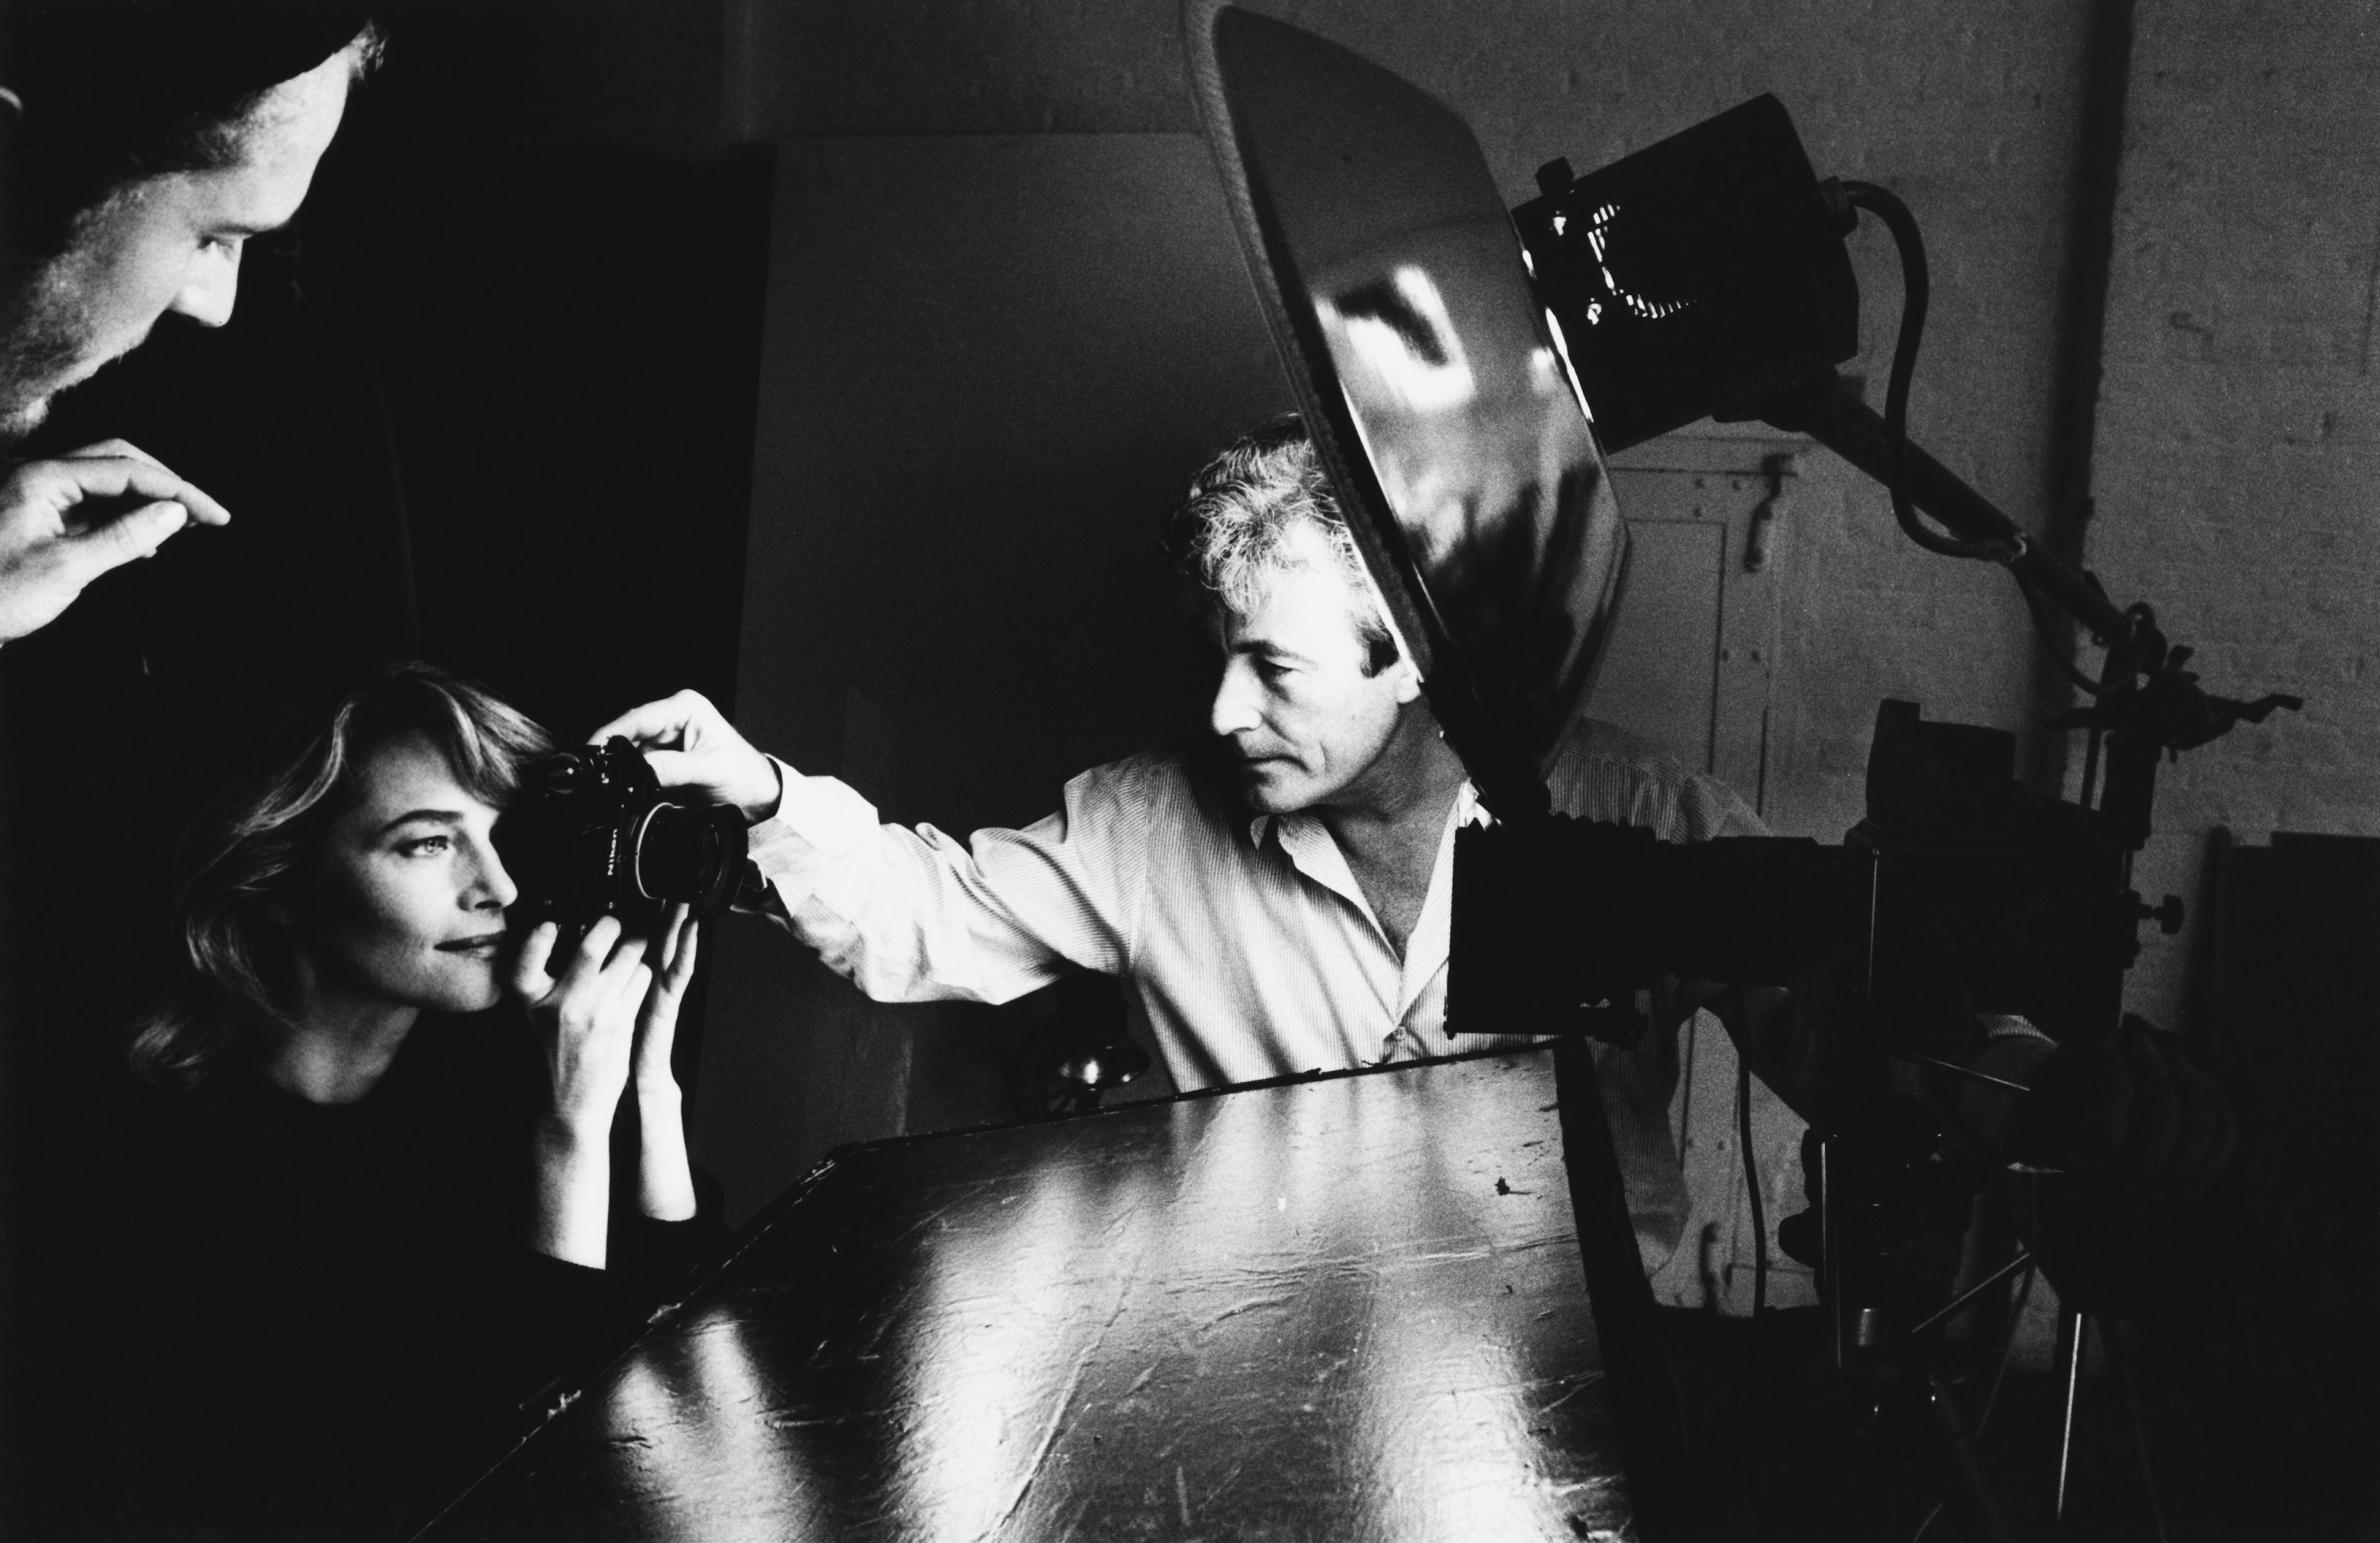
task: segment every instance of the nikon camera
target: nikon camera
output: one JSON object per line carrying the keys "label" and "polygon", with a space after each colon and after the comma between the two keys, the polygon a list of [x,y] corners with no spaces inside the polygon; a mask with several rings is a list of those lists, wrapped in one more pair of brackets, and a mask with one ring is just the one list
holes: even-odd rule
{"label": "nikon camera", "polygon": [[516,805],[505,812],[495,833],[500,853],[521,894],[509,917],[522,932],[550,920],[558,924],[557,956],[604,915],[618,917],[628,932],[651,936],[670,902],[686,903],[698,917],[713,915],[728,906],[747,869],[746,822],[734,806],[683,800],[663,790],[642,755],[625,738],[614,736],[598,748],[558,751],[529,769]]}

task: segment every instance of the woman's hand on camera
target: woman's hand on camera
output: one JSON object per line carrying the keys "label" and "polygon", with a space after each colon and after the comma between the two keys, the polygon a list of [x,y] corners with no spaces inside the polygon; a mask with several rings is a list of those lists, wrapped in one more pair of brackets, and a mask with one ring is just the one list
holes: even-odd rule
{"label": "woman's hand on camera", "polygon": [[576,1139],[607,1141],[614,1110],[628,1080],[638,1011],[653,981],[644,939],[623,937],[619,920],[606,916],[590,927],[557,978],[547,972],[557,934],[552,923],[540,924],[524,942],[512,980],[539,1030],[549,1071],[552,1121]]}
{"label": "woman's hand on camera", "polygon": [[750,745],[704,696],[687,689],[666,699],[633,709],[594,732],[589,742],[598,745],[615,735],[625,737],[642,748],[662,786],[696,788],[716,802],[736,806],[753,824],[774,815],[783,793],[776,764]]}

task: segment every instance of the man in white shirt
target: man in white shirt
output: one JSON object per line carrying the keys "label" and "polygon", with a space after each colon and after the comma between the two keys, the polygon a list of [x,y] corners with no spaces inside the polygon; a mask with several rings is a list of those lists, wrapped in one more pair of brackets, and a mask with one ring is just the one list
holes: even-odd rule
{"label": "man in white shirt", "polygon": [[[965,844],[930,827],[883,826],[860,794],[832,778],[805,777],[749,747],[706,700],[689,692],[632,711],[599,731],[644,743],[663,784],[698,786],[747,813],[753,856],[790,929],[873,999],[1009,1001],[1076,966],[1123,976],[1134,1015],[1181,1090],[1523,1042],[1444,1032],[1454,830],[1485,817],[1460,759],[1439,735],[1413,666],[1397,647],[1308,441],[1293,420],[1249,434],[1198,473],[1168,543],[1208,597],[1206,614],[1222,661],[1207,743],[1193,751],[1144,754],[1085,772],[1068,784],[1061,811],[1022,831],[984,830]],[[1720,783],[1640,749],[1611,726],[1582,721],[1567,735],[1548,775],[1556,809],[1648,828],[1668,841],[1763,832],[1756,816]],[[1605,1102],[1648,1265],[1667,1256],[1685,1215],[1683,1184],[1666,1114],[1676,1073],[1674,1033],[1658,1032],[1632,1051],[1599,1051]],[[2028,1027],[1996,1039],[1985,1053],[1995,1075],[2022,1076],[2050,1056],[2051,1044]],[[2156,1161],[2206,1160],[2168,1133]]]}

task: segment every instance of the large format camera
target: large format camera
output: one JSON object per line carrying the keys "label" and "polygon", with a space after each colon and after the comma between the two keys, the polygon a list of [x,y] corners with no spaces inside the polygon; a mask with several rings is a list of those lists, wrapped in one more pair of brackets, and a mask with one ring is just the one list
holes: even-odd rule
{"label": "large format camera", "polygon": [[598,748],[558,751],[529,769],[518,802],[502,818],[495,839],[521,895],[510,913],[523,929],[553,920],[561,929],[556,950],[572,946],[601,917],[615,916],[630,932],[651,934],[669,903],[687,903],[698,916],[715,914],[732,900],[746,865],[747,839],[743,815],[732,806],[685,801],[664,791],[642,755],[625,738],[614,736]]}

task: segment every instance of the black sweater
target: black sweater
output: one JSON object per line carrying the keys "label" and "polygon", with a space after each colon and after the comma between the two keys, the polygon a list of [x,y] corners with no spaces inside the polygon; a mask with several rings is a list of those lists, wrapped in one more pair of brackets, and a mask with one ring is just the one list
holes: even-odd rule
{"label": "black sweater", "polygon": [[720,1240],[716,1221],[613,1223],[609,1270],[566,1265],[527,1247],[535,1193],[530,1139],[544,1091],[528,1031],[516,1015],[501,1011],[468,1018],[424,1017],[374,1090],[352,1105],[313,1105],[249,1073],[226,1074],[183,1094],[132,1090],[108,1107],[93,1135],[103,1180],[76,1244],[42,1279],[56,1287],[55,1407],[79,1428],[61,1456],[58,1529],[114,1535],[168,1529],[227,1536],[388,1537],[417,1528],[528,1428],[526,1409],[552,1380],[624,1344],[645,1310]]}

